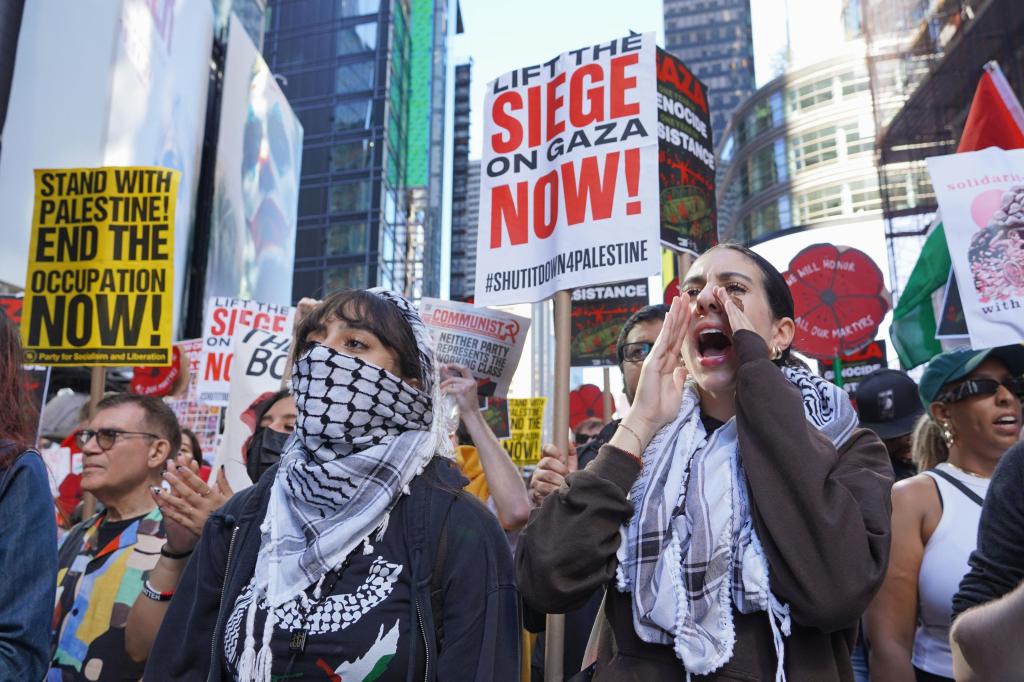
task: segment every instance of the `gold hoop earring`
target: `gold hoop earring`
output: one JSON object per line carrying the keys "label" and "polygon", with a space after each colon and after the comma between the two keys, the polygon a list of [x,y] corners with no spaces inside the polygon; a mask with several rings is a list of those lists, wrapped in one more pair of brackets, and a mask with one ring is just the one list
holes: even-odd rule
{"label": "gold hoop earring", "polygon": [[780,358],[782,354],[779,350],[778,346],[773,346],[772,351],[773,355],[772,356],[772,360],[776,360]]}
{"label": "gold hoop earring", "polygon": [[955,440],[955,436],[948,422],[943,422],[941,425],[941,432],[943,440],[948,449],[951,449]]}

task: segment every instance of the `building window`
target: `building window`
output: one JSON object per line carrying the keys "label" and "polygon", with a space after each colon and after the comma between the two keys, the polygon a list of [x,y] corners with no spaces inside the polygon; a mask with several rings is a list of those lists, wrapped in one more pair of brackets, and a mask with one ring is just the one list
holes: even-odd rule
{"label": "building window", "polygon": [[793,172],[796,173],[836,159],[838,155],[836,130],[836,126],[829,126],[791,138],[790,144],[790,161]]}
{"label": "building window", "polygon": [[332,292],[344,289],[355,289],[364,288],[368,285],[367,281],[366,268],[364,264],[339,267],[332,268],[326,271],[325,284],[325,292]]}
{"label": "building window", "polygon": [[848,183],[848,189],[850,197],[850,213],[854,214],[868,212],[875,212],[881,210],[881,199],[878,190],[877,180],[859,180]]}
{"label": "building window", "polygon": [[852,72],[843,73],[838,76],[843,97],[850,96],[868,90],[870,86],[869,77],[866,67]]}
{"label": "building window", "polygon": [[335,95],[341,95],[374,89],[374,64],[372,60],[360,62],[338,65],[335,74]]}
{"label": "building window", "polygon": [[323,209],[325,196],[325,187],[304,187],[300,190],[299,199],[299,214],[304,215],[318,215],[323,213]]}
{"label": "building window", "polygon": [[833,96],[833,79],[829,77],[796,88],[788,92],[789,109],[794,112],[809,109],[830,101]]}
{"label": "building window", "polygon": [[327,227],[325,234],[326,239],[325,256],[349,256],[355,254],[365,253],[367,248],[366,238],[367,228],[365,221],[334,224]]}
{"label": "building window", "polygon": [[822,188],[818,190],[798,194],[793,198],[794,224],[801,225],[808,225],[827,218],[839,216],[843,214],[842,201],[843,189],[841,185]]}
{"label": "building window", "polygon": [[337,56],[342,56],[375,50],[377,43],[377,22],[370,22],[337,30],[335,51]]}
{"label": "building window", "polygon": [[749,158],[741,172],[742,178],[743,194],[742,201],[779,182],[773,145],[767,145],[756,152]]}
{"label": "building window", "polygon": [[337,143],[331,149],[331,172],[366,168],[370,166],[370,151],[372,143],[368,140],[358,140],[350,142]]}
{"label": "building window", "polygon": [[338,16],[343,18],[346,17],[363,16],[371,14],[376,14],[379,10],[380,0],[333,0],[338,8]]}
{"label": "building window", "polygon": [[339,184],[335,184],[330,187],[330,195],[328,211],[332,213],[364,211],[370,207],[370,183],[366,180],[358,180]]}
{"label": "building window", "polygon": [[366,129],[371,127],[372,100],[362,100],[360,101],[338,103],[334,109],[334,130],[339,131],[358,129]]}
{"label": "building window", "polygon": [[753,211],[743,221],[745,237],[748,241],[779,231],[781,227],[779,212],[779,205],[777,201],[772,202]]}

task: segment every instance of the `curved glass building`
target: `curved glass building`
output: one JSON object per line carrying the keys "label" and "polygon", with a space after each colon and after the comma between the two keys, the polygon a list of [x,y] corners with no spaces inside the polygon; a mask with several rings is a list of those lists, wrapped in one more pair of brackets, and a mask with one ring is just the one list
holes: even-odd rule
{"label": "curved glass building", "polygon": [[[719,239],[755,244],[789,233],[818,227],[850,225],[851,230],[865,230],[865,220],[882,230],[882,205],[875,159],[875,124],[868,70],[862,42],[848,43],[843,55],[786,73],[758,90],[736,109],[718,148]],[[907,165],[906,172],[889,172],[890,198],[910,209],[925,200],[932,203],[930,183],[924,170]]]}

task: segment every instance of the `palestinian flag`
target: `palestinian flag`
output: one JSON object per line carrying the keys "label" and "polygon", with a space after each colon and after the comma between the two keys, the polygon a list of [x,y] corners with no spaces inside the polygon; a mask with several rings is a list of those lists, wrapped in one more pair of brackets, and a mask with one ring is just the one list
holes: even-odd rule
{"label": "palestinian flag", "polygon": [[[925,363],[942,351],[940,343],[935,337],[936,329],[935,312],[932,303],[932,294],[945,285],[949,277],[951,262],[940,217],[937,215],[921,253],[894,309],[890,335],[903,367],[909,369]],[[975,151],[995,146],[1005,150],[1024,148],[1024,110],[995,60],[984,65],[984,72],[978,85],[956,153]]]}

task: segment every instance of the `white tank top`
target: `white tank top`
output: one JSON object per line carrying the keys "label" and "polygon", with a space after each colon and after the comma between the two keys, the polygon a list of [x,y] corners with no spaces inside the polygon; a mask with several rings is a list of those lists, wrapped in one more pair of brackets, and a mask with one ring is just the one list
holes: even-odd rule
{"label": "white tank top", "polygon": [[[912,663],[916,668],[935,675],[953,678],[953,669],[949,635],[952,613],[952,603],[962,578],[969,571],[968,558],[976,546],[981,506],[947,480],[929,470],[926,474],[936,482],[942,501],[942,516],[925,548],[919,573],[918,588],[919,615],[913,650]],[[984,500],[990,480],[963,473],[948,463],[941,463],[936,468],[950,475]]]}

